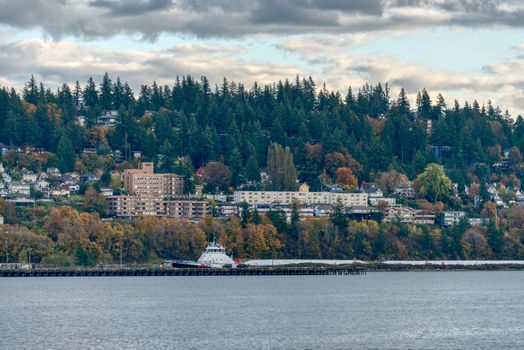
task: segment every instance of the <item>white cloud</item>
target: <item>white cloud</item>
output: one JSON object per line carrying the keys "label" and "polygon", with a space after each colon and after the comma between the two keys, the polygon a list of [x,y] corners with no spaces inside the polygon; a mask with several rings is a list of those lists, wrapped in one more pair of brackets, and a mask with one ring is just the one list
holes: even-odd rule
{"label": "white cloud", "polygon": [[467,73],[455,72],[433,69],[426,65],[413,63],[407,60],[383,54],[357,54],[351,50],[352,45],[358,45],[358,41],[353,42],[335,35],[326,35],[313,38],[307,36],[299,37],[292,37],[282,42],[278,47],[289,52],[310,65],[315,66],[319,69],[319,76],[327,82],[330,87],[343,92],[351,85],[354,89],[366,83],[376,84],[380,82],[388,84],[392,91],[391,97],[395,98],[401,87],[405,88],[414,104],[416,93],[425,87],[434,98],[440,92],[446,97],[450,104],[455,98],[462,103],[476,99],[482,104],[490,100],[504,109],[508,109],[514,114],[524,114],[523,90],[524,84],[524,56],[517,56],[502,62],[484,67],[478,67]]}
{"label": "white cloud", "polygon": [[244,59],[236,53],[241,52],[245,49],[239,45],[199,44],[191,45],[187,44],[179,45],[166,49],[148,51],[132,50],[115,50],[103,49],[84,44],[80,44],[68,41],[55,41],[36,39],[0,44],[0,76],[4,85],[13,86],[20,89],[32,74],[51,88],[59,87],[63,82],[71,83],[77,80],[84,82],[91,76],[98,79],[107,71],[114,79],[118,76],[135,88],[143,84],[150,84],[155,80],[160,84],[173,84],[176,76],[191,75],[198,77],[205,74],[211,82],[220,83],[223,77],[250,85],[256,81],[260,83],[268,83],[285,78],[291,78],[300,73],[298,69],[291,65],[275,63],[266,63]]}

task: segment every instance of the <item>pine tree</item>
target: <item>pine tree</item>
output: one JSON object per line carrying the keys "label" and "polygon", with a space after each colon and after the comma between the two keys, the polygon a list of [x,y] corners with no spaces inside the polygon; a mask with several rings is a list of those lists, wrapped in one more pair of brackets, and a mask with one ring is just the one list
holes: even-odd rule
{"label": "pine tree", "polygon": [[36,105],[38,101],[38,89],[34,76],[32,75],[30,80],[25,86],[23,90],[23,97],[26,102]]}
{"label": "pine tree", "polygon": [[496,225],[495,221],[491,218],[488,225],[487,239],[495,257],[500,258],[503,252],[504,244],[504,235],[502,231]]}
{"label": "pine tree", "polygon": [[100,107],[104,110],[110,110],[113,108],[112,87],[112,83],[107,72],[106,72],[103,77],[102,84],[101,82],[100,89]]}
{"label": "pine tree", "polygon": [[121,106],[128,107],[125,103],[125,94],[124,87],[121,82],[119,77],[118,76],[116,81],[113,85],[112,89],[113,105],[113,109],[118,110],[119,110]]}
{"label": "pine tree", "polygon": [[260,176],[260,169],[255,155],[250,155],[246,164],[246,176],[247,180],[255,182],[260,182],[261,177]]}
{"label": "pine tree", "polygon": [[76,157],[74,149],[71,140],[63,133],[58,144],[56,153],[57,157],[57,166],[61,172],[69,172],[73,170]]}
{"label": "pine tree", "polygon": [[83,100],[84,104],[88,109],[93,110],[98,106],[98,93],[96,88],[96,84],[91,76],[88,80],[87,84],[84,89],[83,94]]}
{"label": "pine tree", "polygon": [[73,94],[73,100],[76,110],[80,110],[82,107],[82,90],[79,81],[77,80],[75,84],[75,88]]}
{"label": "pine tree", "polygon": [[397,100],[397,105],[398,111],[400,115],[404,115],[410,117],[411,115],[411,109],[410,104],[405,91],[403,87],[399,94],[399,96]]}

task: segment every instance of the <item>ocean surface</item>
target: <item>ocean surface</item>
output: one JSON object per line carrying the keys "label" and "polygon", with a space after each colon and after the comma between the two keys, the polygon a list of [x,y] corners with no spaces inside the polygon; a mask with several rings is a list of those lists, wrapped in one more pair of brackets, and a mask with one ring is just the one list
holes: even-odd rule
{"label": "ocean surface", "polygon": [[524,349],[524,272],[423,272],[369,273],[365,276],[279,276],[241,277],[143,277],[33,278],[0,278],[0,349],[276,349]]}

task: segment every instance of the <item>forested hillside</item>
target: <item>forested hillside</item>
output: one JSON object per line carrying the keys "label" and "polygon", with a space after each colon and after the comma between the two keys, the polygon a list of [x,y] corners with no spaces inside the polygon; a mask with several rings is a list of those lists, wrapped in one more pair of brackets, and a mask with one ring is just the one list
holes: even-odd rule
{"label": "forested hillside", "polygon": [[[403,89],[398,96],[391,96],[387,85],[365,86],[341,94],[316,85],[311,78],[280,82],[271,85],[246,87],[226,80],[219,86],[211,86],[207,78],[178,77],[173,86],[144,85],[136,92],[118,78],[113,82],[107,74],[99,84],[90,78],[86,85],[64,86],[53,92],[31,78],[21,93],[4,87],[0,91],[0,141],[7,145],[30,145],[42,151],[29,154],[7,152],[3,157],[4,166],[14,175],[23,168],[38,172],[55,165],[63,172],[97,172],[103,185],[111,184],[110,170],[137,166],[131,152],[142,151],[142,160],[153,161],[158,171],[179,173],[186,178],[186,190],[191,191],[195,173],[204,179],[208,191],[230,192],[239,188],[263,188],[259,172],[285,168],[285,176],[278,180],[273,176],[272,189],[294,189],[298,183],[306,182],[314,192],[326,184],[342,183],[351,191],[364,181],[374,181],[388,196],[400,178],[414,180],[432,163],[442,164],[447,177],[457,185],[453,194],[448,179],[445,192],[427,192],[417,184],[424,176],[413,182],[420,198],[406,204],[439,214],[443,208],[461,210],[489,219],[489,224],[471,228],[466,222],[454,227],[418,226],[373,221],[353,222],[336,209],[330,218],[286,221],[281,212],[274,211],[264,215],[255,211],[224,221],[207,218],[197,224],[182,220],[141,218],[134,222],[102,222],[86,195],[82,207],[22,209],[4,201],[0,204],[7,223],[0,245],[7,240],[12,255],[24,259],[29,248],[39,262],[90,264],[115,260],[123,248],[126,262],[142,262],[169,257],[192,258],[199,254],[206,240],[216,235],[237,257],[291,257],[380,259],[387,258],[524,258],[524,209],[517,204],[498,209],[486,187],[494,183],[506,203],[515,203],[515,195],[520,189],[523,176],[524,119],[512,116],[489,103],[447,101],[440,95],[431,98],[427,91],[421,91],[415,101],[409,101]],[[117,110],[116,126],[101,126],[98,117],[108,110]],[[113,151],[121,151],[123,162],[115,161]],[[86,148],[97,150],[94,155],[83,152]]]}
{"label": "forested hillside", "polygon": [[[195,169],[212,160],[220,161],[229,167],[233,175],[228,185],[235,186],[257,177],[259,168],[265,168],[268,145],[273,141],[291,150],[300,181],[308,183],[314,190],[319,188],[322,177],[334,180],[335,170],[341,166],[348,166],[360,180],[373,180],[381,171],[396,170],[412,179],[423,170],[428,163],[442,163],[451,179],[462,187],[472,182],[472,175],[489,181],[491,165],[504,157],[504,151],[508,151],[514,165],[520,164],[524,138],[524,122],[522,118],[512,118],[489,103],[481,105],[476,101],[470,102],[445,101],[441,94],[432,99],[424,89],[415,101],[408,101],[403,89],[398,97],[391,97],[387,85],[365,86],[353,92],[350,88],[345,95],[316,86],[312,79],[297,79],[293,82],[279,82],[273,85],[248,87],[225,80],[220,86],[212,87],[204,76],[199,80],[189,77],[178,78],[173,86],[144,85],[136,95],[127,84],[118,79],[113,83],[107,74],[98,86],[91,78],[85,86],[63,86],[54,92],[30,79],[21,95],[6,88],[0,89],[0,141],[6,144],[29,144],[58,154],[47,161],[57,163],[64,170],[74,170],[70,146],[77,155],[85,148],[96,148],[101,155],[119,149],[129,158],[131,150],[141,150],[147,160],[153,160],[163,172],[175,170],[175,160],[181,156],[189,156]],[[118,124],[114,129],[97,127],[97,118],[103,110],[118,110]],[[78,124],[77,115],[85,116],[85,128]],[[520,168],[513,173],[521,180],[523,174]]]}

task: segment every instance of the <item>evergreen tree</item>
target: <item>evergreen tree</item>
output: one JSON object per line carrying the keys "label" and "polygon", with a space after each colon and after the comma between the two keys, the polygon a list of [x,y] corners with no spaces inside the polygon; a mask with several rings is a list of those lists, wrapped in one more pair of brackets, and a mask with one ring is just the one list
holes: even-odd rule
{"label": "evergreen tree", "polygon": [[111,79],[109,77],[108,73],[106,72],[103,77],[102,84],[101,82],[100,89],[100,99],[99,97],[100,107],[104,110],[110,110],[113,108],[112,85]]}
{"label": "evergreen tree", "polygon": [[260,182],[261,177],[260,176],[260,169],[255,155],[250,155],[246,164],[246,176],[247,180],[255,182]]}
{"label": "evergreen tree", "polygon": [[31,75],[31,78],[29,82],[24,86],[23,93],[23,97],[26,102],[36,105],[38,101],[38,94],[39,94],[37,85],[35,79],[33,75]]}
{"label": "evergreen tree", "polygon": [[93,110],[97,108],[98,104],[98,92],[96,88],[96,84],[91,76],[88,80],[87,84],[84,89],[83,94],[83,100],[84,104],[88,109]]}
{"label": "evergreen tree", "polygon": [[57,166],[61,172],[70,172],[74,169],[74,165],[76,157],[72,142],[65,134],[62,134],[58,143],[56,155],[57,155]]}
{"label": "evergreen tree", "polygon": [[496,225],[495,221],[491,219],[488,224],[488,230],[487,234],[488,238],[488,243],[492,250],[494,255],[497,259],[501,258],[503,252],[504,244],[504,235],[502,231]]}
{"label": "evergreen tree", "polygon": [[411,109],[410,104],[405,91],[403,87],[399,94],[399,96],[397,100],[397,105],[398,113],[405,116],[410,117],[412,113],[411,114]]}
{"label": "evergreen tree", "polygon": [[268,175],[272,183],[273,190],[294,190],[296,187],[296,183],[297,173],[293,161],[293,157],[289,148],[289,147],[284,148],[280,145],[276,143],[271,143],[268,148],[267,157],[267,169]]}

